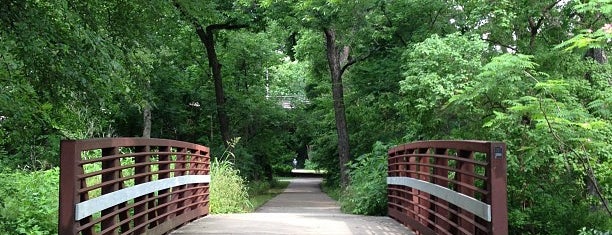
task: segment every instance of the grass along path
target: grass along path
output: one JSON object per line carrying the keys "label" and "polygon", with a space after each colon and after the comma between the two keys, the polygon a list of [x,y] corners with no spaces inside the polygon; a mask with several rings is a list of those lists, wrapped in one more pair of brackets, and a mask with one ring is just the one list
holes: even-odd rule
{"label": "grass along path", "polygon": [[274,182],[270,184],[271,183],[265,182],[256,182],[249,184],[249,200],[252,206],[247,212],[253,212],[271,199],[282,193],[289,184],[290,183],[289,179],[285,178],[279,179],[275,178]]}

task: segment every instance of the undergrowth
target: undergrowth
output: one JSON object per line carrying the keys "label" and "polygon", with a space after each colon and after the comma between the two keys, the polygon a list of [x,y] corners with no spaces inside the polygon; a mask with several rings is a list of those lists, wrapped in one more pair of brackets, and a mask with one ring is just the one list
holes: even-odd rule
{"label": "undergrowth", "polygon": [[349,163],[350,174],[350,183],[340,199],[342,210],[349,213],[368,215],[385,215],[387,210],[387,187],[386,183],[387,169],[387,151],[388,147],[380,142],[376,142],[373,147],[373,152],[359,156],[356,160]]}
{"label": "undergrowth", "polygon": [[11,235],[34,235],[57,234],[57,220],[58,196],[59,168],[54,168],[49,170],[28,172],[24,171],[11,172],[7,173],[0,173],[0,234]]}
{"label": "undergrowth", "polygon": [[337,185],[326,179],[322,182],[321,186],[321,190],[325,193],[331,198],[336,201],[339,201],[342,195],[342,192],[338,185]]}
{"label": "undergrowth", "polygon": [[227,160],[222,160],[214,159],[211,164],[210,202],[210,212],[215,214],[232,213],[238,213],[248,211],[253,207],[249,200],[249,197],[246,182],[240,175],[238,170],[234,167],[233,163]]}
{"label": "undergrowth", "polygon": [[249,194],[250,198],[249,199],[253,207],[252,207],[250,211],[253,211],[265,204],[268,201],[284,191],[285,188],[289,185],[289,181],[280,181],[276,179],[270,182],[266,181],[256,181],[249,183]]}

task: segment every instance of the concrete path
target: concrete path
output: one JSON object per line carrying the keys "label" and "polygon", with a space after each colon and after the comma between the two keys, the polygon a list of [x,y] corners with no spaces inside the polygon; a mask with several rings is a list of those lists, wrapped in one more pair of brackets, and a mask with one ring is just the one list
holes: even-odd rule
{"label": "concrete path", "polygon": [[320,190],[319,186],[321,182],[321,178],[294,178],[284,192],[266,203],[254,213],[238,214],[209,215],[186,225],[171,233],[175,235],[224,234],[294,234],[302,235],[318,234],[341,235],[360,234],[404,235],[413,233],[389,217],[363,216],[343,214],[340,210],[339,205]]}

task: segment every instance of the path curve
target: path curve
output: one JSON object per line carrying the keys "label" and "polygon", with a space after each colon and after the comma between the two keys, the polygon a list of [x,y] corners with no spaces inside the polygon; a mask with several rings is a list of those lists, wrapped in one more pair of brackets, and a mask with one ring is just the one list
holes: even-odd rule
{"label": "path curve", "polygon": [[385,235],[402,235],[407,234],[412,235],[413,233],[397,222],[388,217],[351,215],[342,213],[338,204],[321,191],[319,185],[323,179],[317,178],[294,178],[283,193],[272,199],[254,213],[210,215],[190,223],[176,230],[170,234],[179,235],[222,234],[288,234],[309,235],[313,234],[346,235],[378,234]]}

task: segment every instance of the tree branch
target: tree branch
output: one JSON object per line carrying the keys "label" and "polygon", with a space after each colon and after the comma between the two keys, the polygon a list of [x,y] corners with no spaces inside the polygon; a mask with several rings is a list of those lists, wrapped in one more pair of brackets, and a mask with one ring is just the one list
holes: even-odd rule
{"label": "tree branch", "polygon": [[231,30],[247,28],[249,26],[245,24],[236,24],[228,23],[224,23],[222,24],[213,24],[206,27],[206,31],[209,33],[215,30]]}
{"label": "tree branch", "polygon": [[528,19],[529,27],[531,35],[530,40],[530,46],[532,49],[535,43],[535,39],[538,33],[538,31],[541,27],[545,18],[545,16],[552,8],[558,4],[561,0],[556,0],[556,1],[544,7],[541,12],[543,14],[538,18],[537,22],[534,22],[533,18],[529,17]]}
{"label": "tree branch", "polygon": [[560,0],[558,0],[550,4],[544,8],[543,8],[542,12],[545,13],[549,11],[560,2],[562,1]]}
{"label": "tree branch", "polygon": [[569,146],[562,140],[560,136],[558,136],[549,120],[546,112],[544,111],[541,98],[538,100],[539,108],[543,115],[548,127],[549,131],[552,135],[554,139],[556,139],[563,148],[567,147],[569,151],[580,159],[584,169],[585,169],[588,180],[592,183],[596,193],[600,200],[603,206],[606,210],[610,216],[612,216],[612,212],[605,198],[595,177],[594,171],[587,157],[580,154],[576,151],[570,146]]}
{"label": "tree branch", "polygon": [[491,39],[486,38],[482,38],[480,39],[503,47],[506,48],[510,49],[516,52],[518,52],[518,48],[508,45],[503,44],[498,41]]}
{"label": "tree branch", "polygon": [[237,24],[227,23],[217,24],[213,24],[206,26],[205,30],[195,17],[191,16],[186,10],[178,1],[179,0],[173,0],[173,5],[178,9],[182,16],[191,21],[192,25],[195,27],[197,32],[200,37],[204,36],[199,34],[203,33],[208,34],[215,30],[221,30],[223,29],[230,30],[246,28],[249,26],[246,24]]}
{"label": "tree branch", "polygon": [[[388,26],[390,27],[394,27],[394,26],[391,20],[388,15],[384,2],[381,5],[381,10],[384,16],[387,21]],[[399,30],[395,30],[394,34],[398,37],[403,46],[406,46],[407,44],[403,37],[402,36],[398,31]]]}
{"label": "tree branch", "polygon": [[178,1],[179,0],[172,0],[173,4],[181,14],[184,17],[189,21],[191,21],[192,25],[197,29],[202,29],[202,27],[195,17],[191,16],[182,6]]}
{"label": "tree branch", "polygon": [[441,11],[444,10],[444,7],[441,8],[437,11],[430,24],[430,28],[432,28],[433,29],[436,22],[437,22],[438,18],[441,14]]}
{"label": "tree branch", "polygon": [[344,73],[347,68],[356,63],[364,60],[368,58],[372,55],[374,50],[372,50],[367,53],[367,54],[357,58],[351,58],[351,59],[347,61],[347,63],[342,66],[340,72],[341,76]]}

